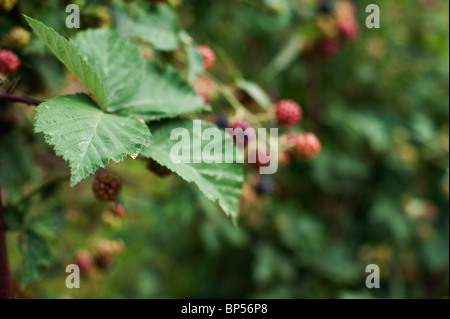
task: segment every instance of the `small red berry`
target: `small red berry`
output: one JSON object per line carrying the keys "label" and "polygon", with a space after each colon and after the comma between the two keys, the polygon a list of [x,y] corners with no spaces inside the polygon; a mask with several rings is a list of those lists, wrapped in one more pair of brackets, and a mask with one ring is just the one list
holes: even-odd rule
{"label": "small red berry", "polygon": [[172,175],[173,173],[171,170],[164,166],[163,166],[154,160],[153,159],[149,159],[147,163],[147,169],[149,170],[158,176],[163,178]]}
{"label": "small red berry", "polygon": [[280,124],[288,126],[292,126],[297,124],[300,120],[302,116],[302,110],[300,106],[295,102],[291,100],[281,100],[276,106],[276,111],[275,109],[277,119]]}
{"label": "small red berry", "polygon": [[0,72],[6,74],[11,74],[16,73],[19,68],[21,64],[20,59],[12,52],[8,50],[0,50]]}
{"label": "small red berry", "polygon": [[93,191],[97,199],[104,201],[115,201],[121,189],[121,184],[119,180],[114,176],[110,174],[106,174],[104,175],[100,175],[96,176],[93,185]]}
{"label": "small red berry", "polygon": [[90,255],[86,252],[82,251],[80,252],[79,252],[75,255],[74,262],[79,268],[81,273],[87,273],[92,267],[92,261]]}
{"label": "small red berry", "polygon": [[211,95],[213,94],[214,86],[214,82],[208,77],[204,76],[200,76],[195,82],[193,86],[194,90],[197,94],[199,96],[204,100],[205,104],[209,104],[211,101]]}
{"label": "small red berry", "polygon": [[359,27],[356,21],[352,20],[346,20],[348,21],[343,21],[339,22],[338,27],[340,33],[343,38],[348,41],[353,41],[357,39],[359,35]]}
{"label": "small red berry", "polygon": [[243,121],[237,121],[230,124],[229,129],[231,129],[234,131],[230,133],[232,133],[233,139],[236,145],[242,148],[244,148],[248,145],[249,141],[253,140],[255,136],[255,131],[250,124],[246,121],[242,120]]}
{"label": "small red berry", "polygon": [[207,46],[203,45],[199,45],[197,48],[203,59],[204,63],[204,69],[207,71],[211,69],[214,65],[215,64],[216,56],[213,50]]}
{"label": "small red berry", "polygon": [[7,12],[13,9],[17,2],[17,0],[0,0],[0,11],[4,11]]}
{"label": "small red berry", "polygon": [[308,160],[312,159],[317,156],[317,155],[321,150],[322,146],[320,141],[316,135],[312,133],[302,133],[297,136],[296,143],[296,153],[297,157],[301,159]]}
{"label": "small red berry", "polygon": [[126,211],[123,205],[121,204],[114,205],[110,208],[110,210],[113,216],[120,218],[124,218],[126,215]]}
{"label": "small red berry", "polygon": [[299,133],[295,132],[290,132],[280,137],[280,146],[281,148],[279,154],[279,163],[283,165],[286,165],[296,158],[296,143]]}

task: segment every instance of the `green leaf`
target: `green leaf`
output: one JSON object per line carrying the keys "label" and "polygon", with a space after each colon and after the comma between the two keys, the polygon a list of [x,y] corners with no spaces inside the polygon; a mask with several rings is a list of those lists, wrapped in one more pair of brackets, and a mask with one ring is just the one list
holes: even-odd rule
{"label": "green leaf", "polygon": [[65,221],[63,211],[63,209],[51,202],[46,206],[44,211],[38,214],[32,216],[26,220],[26,229],[41,237],[52,241],[56,240],[64,225]]}
{"label": "green leaf", "polygon": [[20,189],[20,185],[25,182],[28,182],[38,176],[37,171],[33,162],[33,156],[23,140],[19,139],[14,135],[10,134],[0,134],[0,184],[9,189]]}
{"label": "green leaf", "polygon": [[46,241],[41,237],[30,231],[25,232],[25,241],[26,245],[23,255],[23,257],[22,288],[33,282],[40,279],[43,275],[51,263],[51,252]]}
{"label": "green leaf", "polygon": [[[162,165],[167,167],[188,182],[194,182],[207,198],[217,203],[224,211],[229,216],[236,218],[238,214],[240,194],[243,182],[243,170],[242,165],[234,163],[229,164],[225,163],[214,163],[213,160],[222,162],[222,154],[208,152],[208,154],[203,154],[203,162],[198,164],[194,163],[174,163],[171,159],[170,153],[174,145],[187,147],[190,153],[185,155],[189,155],[193,158],[201,155],[194,152],[193,144],[191,140],[194,134],[194,121],[190,119],[183,119],[162,123],[152,126],[153,138],[152,146],[143,150],[142,155],[153,159]],[[232,143],[231,137],[214,126],[201,121],[201,128],[202,132],[209,128],[216,128],[218,133],[221,134],[221,140],[206,141],[202,141],[201,150],[207,144],[212,147],[218,146],[225,150],[225,146],[226,140]],[[190,140],[183,139],[179,141],[170,139],[172,131],[179,128],[185,129],[189,132]],[[211,159],[211,164],[205,163]]]}
{"label": "green leaf", "polygon": [[237,82],[238,87],[241,89],[245,92],[252,98],[262,107],[266,109],[269,109],[272,105],[272,103],[270,99],[264,90],[262,90],[260,86],[253,82],[242,79]]}
{"label": "green leaf", "polygon": [[168,5],[163,4],[156,6],[153,10],[136,6],[133,4],[117,4],[114,14],[117,29],[124,34],[148,43],[152,45],[155,49],[163,51],[173,51],[177,49],[179,45],[178,30],[178,22],[177,17],[172,8]]}
{"label": "green leaf", "polygon": [[196,46],[191,45],[187,45],[186,47],[186,51],[188,63],[188,72],[187,77],[189,82],[192,83],[197,79],[198,75],[204,72],[204,62],[202,57]]}
{"label": "green leaf", "polygon": [[153,62],[148,62],[140,88],[131,101],[125,105],[124,113],[132,114],[149,121],[166,118],[175,117],[181,114],[192,113],[203,111],[209,111],[210,107],[205,104],[203,99],[197,95],[190,85],[185,81],[179,73],[170,67],[165,67]]}
{"label": "green leaf", "polygon": [[123,108],[124,104],[130,100],[136,92],[142,80],[142,76],[144,65],[138,46],[115,31],[106,28],[104,29],[90,30],[78,33],[76,37],[69,39],[73,46],[78,50],[97,73],[104,85],[108,94],[109,103],[108,112],[114,112]]}
{"label": "green leaf", "polygon": [[64,38],[51,28],[48,27],[42,23],[27,16],[24,16],[32,29],[38,36],[49,48],[52,52],[87,88],[92,94],[94,98],[102,110],[106,110],[108,108],[109,104],[108,96],[104,85],[99,76],[89,64],[85,60],[81,54]]}
{"label": "green leaf", "polygon": [[70,163],[71,173],[71,187],[94,172],[100,167],[104,167],[110,161],[120,162],[128,154],[134,157],[138,155],[142,148],[149,145],[151,136],[147,126],[134,118],[105,113],[95,107],[91,99],[86,94],[76,94],[78,95],[59,96],[44,102],[38,107],[35,119],[35,132],[43,132],[47,143],[53,145],[57,154],[61,156]]}
{"label": "green leaf", "polygon": [[4,207],[4,217],[8,225],[12,230],[16,231],[20,229],[24,226],[26,212],[29,206],[29,202],[24,202],[26,203],[21,203],[17,205],[9,205]]}

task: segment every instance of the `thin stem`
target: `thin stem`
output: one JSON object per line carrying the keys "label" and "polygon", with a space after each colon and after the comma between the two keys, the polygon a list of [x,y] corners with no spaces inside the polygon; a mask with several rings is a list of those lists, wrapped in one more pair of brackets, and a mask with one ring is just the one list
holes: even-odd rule
{"label": "thin stem", "polygon": [[218,90],[221,94],[235,110],[237,118],[246,116],[250,123],[253,125],[261,126],[261,124],[257,118],[243,106],[241,102],[237,99],[233,93],[233,90],[223,84],[217,79],[210,75],[209,76],[215,83]]}
{"label": "thin stem", "polygon": [[6,232],[9,228],[7,224],[4,219],[3,212],[3,206],[1,192],[1,185],[0,188],[0,299],[14,299],[13,290],[12,279],[9,264],[9,262],[6,241]]}
{"label": "thin stem", "polygon": [[35,196],[45,191],[54,187],[60,182],[67,180],[70,178],[70,174],[66,176],[61,176],[47,182],[43,184],[29,193],[27,196],[23,197],[20,201],[20,203],[23,203],[28,201]]}
{"label": "thin stem", "polygon": [[22,97],[16,96],[12,94],[6,93],[2,94],[0,94],[0,101],[4,100],[5,101],[11,102],[22,103],[29,105],[34,105],[36,106],[42,103],[43,101],[31,98],[26,97]]}

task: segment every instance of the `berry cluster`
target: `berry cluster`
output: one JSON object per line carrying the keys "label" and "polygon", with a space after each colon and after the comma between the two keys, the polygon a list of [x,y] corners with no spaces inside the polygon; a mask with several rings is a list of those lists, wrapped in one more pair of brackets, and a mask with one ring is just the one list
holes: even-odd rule
{"label": "berry cluster", "polygon": [[[257,103],[250,94],[239,88],[232,86],[226,87],[224,93],[224,85],[216,84],[211,78],[201,74],[192,85],[194,89],[208,104],[215,102],[219,91],[236,109],[236,115],[230,118],[223,112],[219,112],[214,118],[210,118],[219,128],[227,130],[231,129],[234,142],[244,153],[250,166],[257,169],[270,166],[270,147],[260,148],[256,142],[256,128],[263,126],[265,122],[270,122],[270,126],[277,125],[283,128],[295,127],[302,120],[303,114],[302,108],[297,102],[287,99],[281,100],[273,105],[273,108],[257,114],[251,114],[250,110]],[[321,151],[321,143],[314,133],[288,133],[280,136],[281,151],[279,155],[279,163],[286,165],[295,160],[311,160]],[[271,194],[275,188],[274,180],[256,176],[251,178],[244,188],[243,195],[244,201],[253,202],[259,197]],[[205,70],[209,70],[214,65],[216,57],[212,50],[204,46],[197,46],[203,58]],[[159,171],[161,167],[155,162],[149,161],[148,168],[160,175]],[[262,121],[254,120],[263,117]],[[168,169],[163,168],[163,173]]]}

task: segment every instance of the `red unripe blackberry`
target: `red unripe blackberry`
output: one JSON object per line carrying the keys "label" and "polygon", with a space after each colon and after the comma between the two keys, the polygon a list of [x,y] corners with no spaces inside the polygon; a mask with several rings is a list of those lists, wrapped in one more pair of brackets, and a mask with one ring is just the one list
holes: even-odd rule
{"label": "red unripe blackberry", "polygon": [[316,135],[312,133],[302,133],[297,136],[295,150],[296,150],[296,154],[299,159],[308,160],[312,159],[317,156],[317,155],[321,150],[322,146],[320,141]]}
{"label": "red unripe blackberry", "polygon": [[348,41],[352,41],[357,39],[359,35],[359,27],[356,21],[352,19],[348,20],[339,22],[338,27],[340,33],[343,38]]}
{"label": "red unripe blackberry", "polygon": [[93,191],[97,199],[104,201],[115,201],[121,189],[121,183],[116,177],[111,174],[107,174],[103,175],[99,175],[95,177],[93,185]]}
{"label": "red unripe blackberry", "polygon": [[148,159],[147,164],[147,169],[149,170],[158,176],[164,178],[162,177],[167,177],[173,174],[173,173],[171,170],[152,159]]}
{"label": "red unripe blackberry", "polygon": [[216,56],[213,50],[207,46],[203,45],[199,45],[198,47],[197,45],[197,49],[201,55],[203,59],[204,64],[204,69],[207,71],[211,69],[214,65],[215,64]]}
{"label": "red unripe blackberry", "polygon": [[276,105],[276,109],[275,111],[278,122],[283,125],[290,126],[296,125],[300,120],[302,116],[302,110],[300,106],[295,102],[291,100],[282,100]]}
{"label": "red unripe blackberry", "polygon": [[123,205],[121,204],[114,205],[110,208],[112,215],[118,218],[125,218],[126,214],[126,211]]}
{"label": "red unripe blackberry", "polygon": [[12,51],[6,50],[0,50],[0,72],[6,74],[11,74],[16,73],[19,68],[21,64],[20,60]]}
{"label": "red unripe blackberry", "polygon": [[92,267],[92,260],[90,255],[86,252],[82,251],[83,252],[79,252],[75,255],[74,262],[79,268],[81,273],[87,273]]}
{"label": "red unripe blackberry", "polygon": [[[255,135],[255,131],[253,130],[251,125],[246,121],[244,120],[240,120],[242,121],[237,121],[230,124],[229,128],[233,130],[238,130],[239,130],[238,132],[235,131],[233,134],[233,139],[236,145],[242,148],[244,148],[248,145],[249,141],[254,139]],[[241,132],[239,129],[243,129],[242,130]]]}
{"label": "red unripe blackberry", "polygon": [[205,104],[209,104],[211,101],[211,96],[214,90],[214,83],[209,77],[203,76],[199,76],[193,85],[194,91],[204,100]]}

